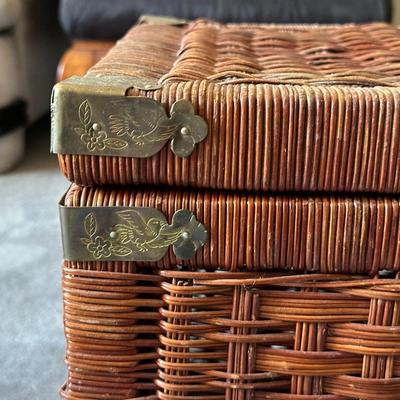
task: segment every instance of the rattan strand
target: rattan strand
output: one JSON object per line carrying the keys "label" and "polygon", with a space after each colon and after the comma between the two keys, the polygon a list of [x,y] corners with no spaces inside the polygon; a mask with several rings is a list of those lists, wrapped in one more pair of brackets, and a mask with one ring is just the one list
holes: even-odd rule
{"label": "rattan strand", "polygon": [[169,108],[174,101],[183,98],[190,100],[198,113],[208,121],[209,136],[197,146],[192,156],[184,159],[177,157],[167,148],[149,159],[80,155],[59,155],[61,169],[70,180],[86,185],[105,184],[158,184],[212,188],[259,190],[291,190],[400,192],[400,131],[399,127],[400,35],[397,28],[386,24],[352,25],[329,27],[307,26],[238,26],[199,21],[185,28],[145,25],[134,27],[108,55],[91,70],[90,74],[118,74],[159,79],[164,88],[154,92],[131,90],[129,94],[153,97]]}
{"label": "rattan strand", "polygon": [[69,400],[127,399],[138,397],[138,393],[155,393],[156,365],[159,328],[158,323],[159,315],[158,310],[162,304],[161,299],[160,278],[156,273],[151,274],[149,270],[143,273],[131,263],[81,263],[65,262],[63,272],[64,324],[67,343],[66,361],[68,368],[68,380],[61,393],[62,397]]}
{"label": "rattan strand", "polygon": [[[154,207],[160,209],[170,222],[174,211],[183,208],[192,211],[207,228],[209,236],[208,244],[199,250],[194,258],[187,261],[187,265],[212,269],[219,267],[234,271],[238,270],[244,266],[248,270],[279,269],[293,269],[299,271],[316,271],[327,273],[375,274],[380,269],[400,270],[400,203],[399,199],[351,197],[320,197],[266,196],[220,192],[207,193],[202,191],[184,191],[132,188],[83,188],[74,184],[66,195],[65,204],[71,206],[123,206]],[[170,268],[179,263],[171,249],[163,260],[151,266],[161,268]]]}
{"label": "rattan strand", "polygon": [[374,278],[353,276],[317,274],[301,275],[248,273],[165,271],[139,274],[131,263],[83,263],[65,262],[63,275],[64,315],[68,348],[67,352],[68,380],[61,393],[66,400],[131,400],[135,399],[190,400],[278,399],[293,400],[397,400],[400,382],[400,322],[399,317],[400,285],[394,274],[383,274]]}
{"label": "rattan strand", "polygon": [[304,275],[298,276],[278,275],[236,274],[164,271],[162,287],[167,293],[163,297],[164,303],[160,325],[162,329],[158,379],[159,399],[221,400],[240,399],[330,400],[367,399],[398,400],[400,385],[400,336],[399,315],[400,287],[398,279],[363,278],[326,275]]}

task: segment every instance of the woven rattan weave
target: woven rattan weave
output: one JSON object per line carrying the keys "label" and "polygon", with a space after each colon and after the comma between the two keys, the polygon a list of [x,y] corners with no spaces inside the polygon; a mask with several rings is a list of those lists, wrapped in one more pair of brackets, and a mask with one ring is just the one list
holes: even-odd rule
{"label": "woven rattan weave", "polygon": [[153,382],[156,377],[156,365],[158,340],[157,335],[160,331],[158,324],[159,315],[158,310],[162,304],[159,283],[161,279],[157,274],[142,274],[134,265],[125,263],[101,264],[70,263],[65,262],[63,274],[64,322],[67,344],[66,362],[68,366],[68,381],[65,391],[61,391],[62,397],[72,400],[81,399],[127,399],[136,395],[138,391],[154,390],[155,386]]}
{"label": "woven rattan weave", "polygon": [[[67,194],[65,200],[66,206],[133,206],[158,208],[170,219],[175,211],[182,208],[192,211],[208,230],[208,243],[198,251],[192,259],[185,261],[189,266],[213,269],[219,267],[234,271],[244,266],[249,270],[272,269],[292,269],[300,271],[316,271],[327,273],[375,274],[382,269],[400,270],[400,200],[385,198],[339,197],[259,196],[248,194],[235,194],[220,192],[184,191],[134,188],[83,188],[74,184]],[[142,264],[160,268],[170,268],[180,262],[170,250],[165,257],[157,263]]]}
{"label": "woven rattan weave", "polygon": [[66,400],[400,400],[400,198],[400,80],[400,30],[387,24],[312,26],[278,25],[233,25],[201,20],[185,25],[138,24],[84,77],[59,84],[52,95],[53,133],[52,150],[58,152],[61,169],[73,183],[60,204],[64,248],[63,291],[68,377],[60,395]]}
{"label": "woven rattan weave", "polygon": [[294,275],[249,273],[162,271],[158,274],[138,274],[135,266],[122,263],[81,263],[67,262],[64,266],[63,285],[66,335],[68,344],[66,361],[70,373],[61,395],[67,400],[96,399],[129,400],[137,399],[196,400],[271,399],[300,400],[398,400],[400,386],[400,334],[399,315],[400,287],[396,275],[385,274],[374,278],[326,275]]}
{"label": "woven rattan weave", "polygon": [[89,77],[97,75],[120,75],[138,78],[154,78],[162,85],[162,89],[145,91],[131,88],[128,95],[153,97],[169,109],[177,99],[187,99],[193,104],[195,111],[207,121],[209,133],[204,141],[197,144],[193,153],[186,158],[178,158],[167,147],[153,157],[145,159],[113,156],[61,154],[59,158],[61,168],[70,180],[87,185],[145,183],[212,188],[259,190],[296,190],[400,192],[400,136],[399,132],[400,37],[398,28],[384,24],[329,26],[245,25],[225,25],[208,21],[198,21],[183,27],[144,24],[134,27],[89,73]]}

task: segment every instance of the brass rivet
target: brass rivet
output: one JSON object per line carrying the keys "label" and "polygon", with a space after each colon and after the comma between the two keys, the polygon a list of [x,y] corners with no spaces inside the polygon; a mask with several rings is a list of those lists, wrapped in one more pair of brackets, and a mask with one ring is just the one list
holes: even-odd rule
{"label": "brass rivet", "polygon": [[182,135],[187,135],[189,134],[189,130],[188,128],[184,126],[185,127],[182,127],[180,131]]}
{"label": "brass rivet", "polygon": [[183,239],[187,239],[191,238],[191,236],[189,232],[185,231],[182,233],[182,235]]}

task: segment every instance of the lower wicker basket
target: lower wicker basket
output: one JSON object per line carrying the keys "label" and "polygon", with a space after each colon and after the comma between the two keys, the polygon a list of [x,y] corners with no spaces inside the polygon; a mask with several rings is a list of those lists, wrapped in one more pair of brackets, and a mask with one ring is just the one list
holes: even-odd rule
{"label": "lower wicker basket", "polygon": [[[116,206],[157,208],[170,222],[178,209],[186,209],[192,212],[208,231],[208,239],[206,245],[198,250],[196,254],[184,263],[194,269],[205,268],[212,271],[219,267],[232,271],[239,271],[245,264],[247,271],[266,270],[290,270],[326,273],[361,274],[375,275],[380,270],[400,271],[400,198],[311,196],[239,194],[228,192],[205,192],[194,190],[170,190],[136,187],[98,187],[94,188],[72,185],[63,199],[64,208],[77,207],[83,210],[93,207],[102,207],[106,210]],[[164,258],[150,265],[155,269],[171,269],[182,262],[170,249]]]}
{"label": "lower wicker basket", "polygon": [[400,393],[400,275],[384,272],[375,277],[316,274],[206,272],[138,270],[133,262],[89,263],[65,262],[63,273],[64,312],[67,349],[68,380],[60,394],[67,400],[98,399],[124,400],[143,399],[182,400],[250,400],[254,399],[329,400],[366,399],[399,400]]}

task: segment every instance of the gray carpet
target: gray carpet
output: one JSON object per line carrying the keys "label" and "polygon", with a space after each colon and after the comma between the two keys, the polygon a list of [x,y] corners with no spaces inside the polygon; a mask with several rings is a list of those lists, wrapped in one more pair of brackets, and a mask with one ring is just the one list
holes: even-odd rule
{"label": "gray carpet", "polygon": [[58,171],[56,157],[49,155],[49,127],[47,120],[35,127],[33,132],[29,132],[27,144],[27,156],[17,169],[0,176],[0,379],[0,400],[53,400],[58,398],[58,389],[65,379],[64,350],[64,340],[62,326],[62,310],[60,286],[60,263],[62,258],[58,220],[57,202],[69,184]]}

